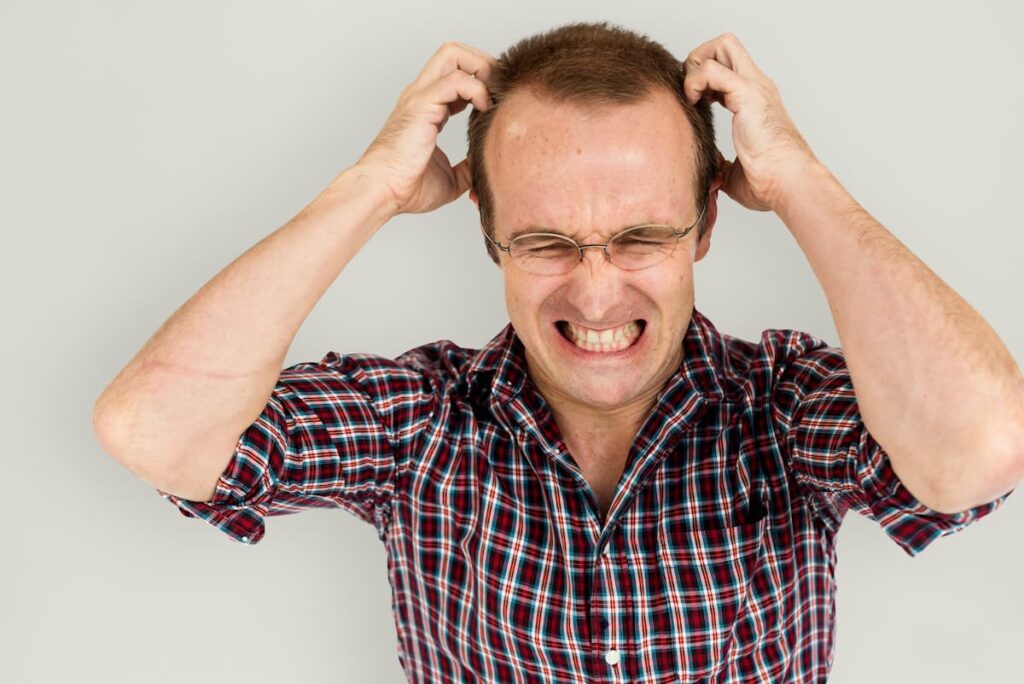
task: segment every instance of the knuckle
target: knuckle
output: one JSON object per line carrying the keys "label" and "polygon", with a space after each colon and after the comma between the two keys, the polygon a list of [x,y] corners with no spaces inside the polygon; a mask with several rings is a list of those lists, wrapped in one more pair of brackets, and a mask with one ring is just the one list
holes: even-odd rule
{"label": "knuckle", "polygon": [[435,51],[432,57],[434,59],[445,56],[450,50],[449,43],[447,42],[442,42]]}

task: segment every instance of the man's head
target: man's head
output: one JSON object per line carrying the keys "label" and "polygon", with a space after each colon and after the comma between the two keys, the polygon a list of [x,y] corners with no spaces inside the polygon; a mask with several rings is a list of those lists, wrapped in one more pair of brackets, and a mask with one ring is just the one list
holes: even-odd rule
{"label": "man's head", "polygon": [[[570,24],[522,39],[500,55],[488,83],[489,94],[495,103],[501,103],[514,93],[528,90],[552,104],[573,104],[585,110],[599,111],[618,104],[634,103],[649,95],[653,88],[663,88],[674,95],[692,130],[692,179],[695,202],[700,203],[706,195],[716,172],[716,150],[712,108],[707,100],[691,105],[683,93],[684,63],[678,60],[661,44],[626,29],[603,22]],[[484,111],[473,109],[469,115],[467,135],[472,187],[484,230],[493,237],[495,214],[495,198],[484,160],[489,131],[501,107],[492,107]],[[489,243],[485,242],[490,258],[499,264],[497,250]],[[701,238],[708,222],[702,221],[695,230]]]}
{"label": "man's head", "polygon": [[[683,93],[684,66],[657,42],[608,24],[573,24],[522,40],[500,56],[487,85],[496,107],[471,112],[468,131],[473,201],[477,204],[485,232],[505,246],[514,232],[545,230],[568,234],[581,243],[603,242],[626,227],[647,223],[667,224],[679,230],[694,223],[707,202],[703,218],[665,261],[645,270],[625,271],[607,262],[601,250],[586,249],[583,261],[564,276],[530,275],[487,242],[490,255],[502,268],[510,320],[524,344],[531,375],[544,395],[605,412],[651,399],[681,362],[681,343],[693,309],[692,263],[706,255],[717,211],[716,153],[710,103],[689,104]],[[642,334],[632,346],[615,354],[587,352],[569,342],[566,322],[600,331],[637,321]]]}

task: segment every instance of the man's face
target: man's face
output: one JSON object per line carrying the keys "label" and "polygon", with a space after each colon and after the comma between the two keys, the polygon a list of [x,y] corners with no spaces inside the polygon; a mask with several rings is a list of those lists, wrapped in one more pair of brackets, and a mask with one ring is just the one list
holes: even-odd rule
{"label": "man's face", "polygon": [[[494,198],[495,240],[507,245],[511,232],[548,229],[570,235],[580,243],[602,243],[626,227],[647,223],[663,223],[679,229],[693,224],[702,208],[693,201],[693,132],[679,104],[668,90],[658,89],[643,103],[608,107],[596,112],[542,101],[522,90],[503,101],[489,129],[484,158]],[[632,408],[647,407],[682,361],[681,342],[693,312],[693,263],[707,252],[716,215],[717,180],[709,197],[707,233],[698,245],[696,228],[682,238],[669,258],[643,271],[625,271],[608,262],[600,249],[586,249],[583,261],[566,275],[544,276],[523,272],[505,253],[500,253],[509,318],[524,345],[530,377],[545,398],[586,410],[629,413]],[[578,334],[617,329],[626,325],[624,349],[602,352],[570,340],[573,330]]]}

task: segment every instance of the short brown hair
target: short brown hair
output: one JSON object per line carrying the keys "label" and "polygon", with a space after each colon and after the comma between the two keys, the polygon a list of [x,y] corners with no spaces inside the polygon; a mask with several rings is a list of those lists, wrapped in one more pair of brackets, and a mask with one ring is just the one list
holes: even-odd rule
{"label": "short brown hair", "polygon": [[[488,236],[494,235],[493,199],[483,161],[484,140],[498,105],[515,91],[525,89],[550,101],[591,107],[630,104],[640,101],[654,88],[664,87],[675,95],[688,119],[694,134],[694,189],[697,206],[701,207],[716,172],[717,160],[711,103],[703,98],[694,105],[687,100],[683,90],[685,63],[677,59],[662,45],[646,36],[606,22],[594,23],[579,22],[565,25],[522,39],[499,56],[487,84],[493,106],[483,111],[473,109],[469,117],[467,134],[471,184],[477,195],[482,225]],[[499,263],[498,254],[489,241],[483,240],[494,263]],[[698,227],[698,241],[703,237],[708,222],[705,214]]]}

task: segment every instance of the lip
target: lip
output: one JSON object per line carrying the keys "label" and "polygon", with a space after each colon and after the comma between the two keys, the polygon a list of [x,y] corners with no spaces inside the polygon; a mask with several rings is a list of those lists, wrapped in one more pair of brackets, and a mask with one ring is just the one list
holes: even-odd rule
{"label": "lip", "polygon": [[624,359],[628,359],[641,353],[646,346],[648,325],[645,320],[641,325],[640,336],[627,348],[613,352],[592,352],[580,348],[566,338],[559,329],[557,320],[552,326],[554,334],[561,343],[566,352],[582,360],[591,361],[605,359],[617,361]]}

